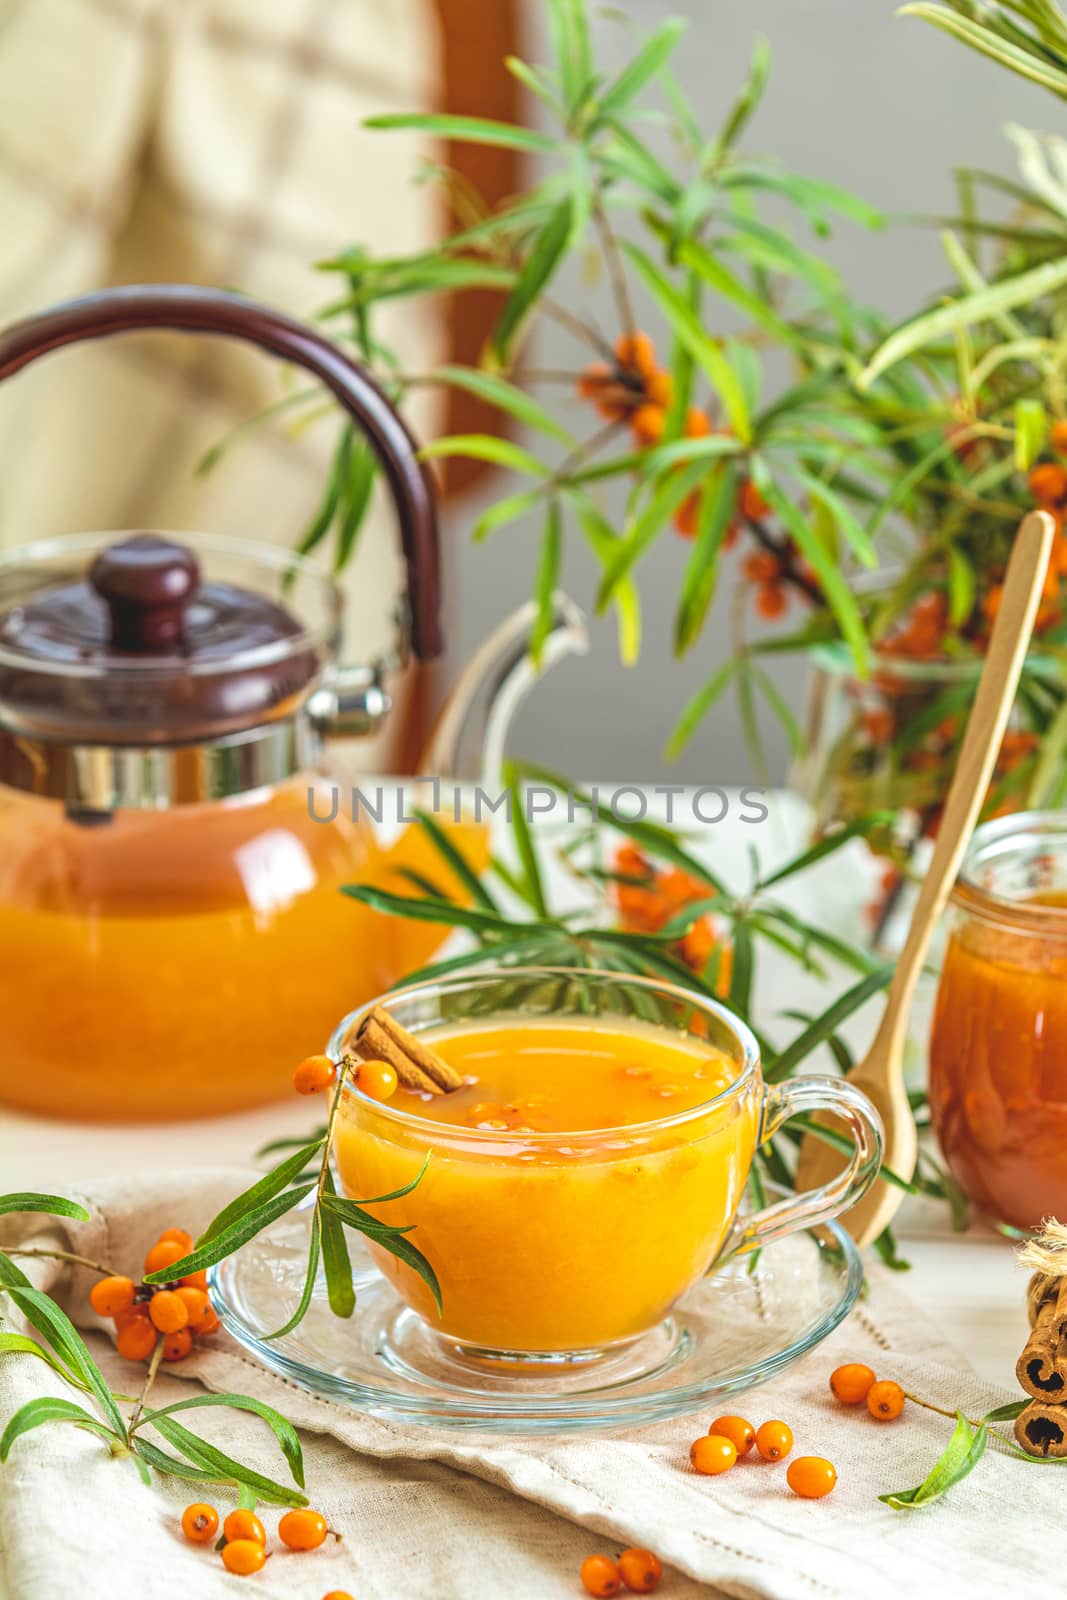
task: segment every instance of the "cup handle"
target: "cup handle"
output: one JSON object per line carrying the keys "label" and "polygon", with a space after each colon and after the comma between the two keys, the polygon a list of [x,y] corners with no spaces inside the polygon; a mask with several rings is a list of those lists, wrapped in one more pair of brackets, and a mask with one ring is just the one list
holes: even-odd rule
{"label": "cup handle", "polygon": [[803,1076],[767,1088],[761,1115],[758,1145],[764,1145],[790,1117],[828,1110],[846,1123],[854,1147],[845,1169],[820,1187],[787,1198],[735,1221],[734,1228],[716,1264],[721,1266],[724,1255],[745,1254],[800,1229],[808,1229],[827,1222],[849,1209],[867,1192],[878,1174],[883,1146],[882,1121],[876,1108],[864,1093],[846,1081],[825,1076]]}

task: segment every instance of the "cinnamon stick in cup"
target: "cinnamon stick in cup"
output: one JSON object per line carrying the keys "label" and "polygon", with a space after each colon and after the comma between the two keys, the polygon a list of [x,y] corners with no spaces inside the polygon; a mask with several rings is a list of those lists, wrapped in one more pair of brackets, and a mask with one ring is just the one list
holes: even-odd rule
{"label": "cinnamon stick in cup", "polygon": [[439,1094],[451,1092],[462,1086],[463,1079],[451,1066],[409,1031],[405,1029],[380,1005],[366,1017],[347,1042],[355,1054],[365,1060],[383,1060],[393,1067],[402,1086],[415,1092]]}

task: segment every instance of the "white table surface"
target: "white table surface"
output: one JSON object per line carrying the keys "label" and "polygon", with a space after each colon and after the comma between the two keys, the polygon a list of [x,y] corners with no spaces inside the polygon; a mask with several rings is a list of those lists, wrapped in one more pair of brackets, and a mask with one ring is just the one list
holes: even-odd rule
{"label": "white table surface", "polygon": [[[297,1133],[318,1119],[320,1107],[294,1099],[243,1114],[203,1121],[129,1126],[74,1124],[0,1110],[0,1189],[61,1192],[90,1185],[92,1180],[146,1168],[190,1168],[243,1163],[261,1145],[277,1135]],[[1026,1337],[1025,1273],[1016,1265],[1011,1244],[985,1228],[975,1226],[965,1234],[952,1234],[944,1206],[906,1199],[896,1225],[902,1255],[912,1263],[900,1282],[985,1378],[1006,1385],[1012,1384],[1015,1362]],[[770,795],[771,818],[757,827],[730,820],[692,836],[693,847],[730,883],[744,882],[750,869],[749,846],[757,848],[762,866],[785,859],[803,845],[806,818],[800,803],[788,795]],[[843,852],[782,889],[781,900],[815,921],[844,932],[857,927],[857,911],[871,883],[859,845],[853,855]],[[773,1015],[793,1006],[820,1011],[829,1001],[827,990],[773,952],[764,957],[757,994],[761,1020],[774,1036]],[[853,1021],[852,1040],[861,1045],[877,1015],[877,1003]],[[568,892],[556,878],[557,892]]]}

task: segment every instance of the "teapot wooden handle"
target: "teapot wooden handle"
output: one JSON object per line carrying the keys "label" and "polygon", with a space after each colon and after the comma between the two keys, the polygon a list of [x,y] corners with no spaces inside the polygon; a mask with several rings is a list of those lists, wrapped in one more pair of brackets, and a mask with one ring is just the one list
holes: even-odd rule
{"label": "teapot wooden handle", "polygon": [[440,546],[435,495],[429,474],[417,458],[417,444],[400,415],[372,378],[339,348],[311,328],[268,307],[236,295],[189,285],[149,285],[112,288],[63,303],[16,323],[0,333],[0,382],[40,357],[69,344],[133,331],[162,329],[238,338],[311,372],[330,390],[372,445],[386,475],[397,509],[406,564],[412,650],[421,660],[435,657],[442,651]]}

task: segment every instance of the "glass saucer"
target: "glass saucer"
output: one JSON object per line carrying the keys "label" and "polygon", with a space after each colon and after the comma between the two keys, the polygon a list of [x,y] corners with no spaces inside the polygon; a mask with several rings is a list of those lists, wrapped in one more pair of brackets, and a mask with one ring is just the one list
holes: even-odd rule
{"label": "glass saucer", "polygon": [[321,1275],[306,1316],[293,1332],[275,1341],[264,1336],[287,1321],[299,1299],[305,1273],[310,1211],[301,1207],[210,1271],[211,1295],[226,1330],[260,1362],[309,1390],[392,1422],[529,1434],[585,1428],[637,1426],[692,1411],[766,1381],[819,1344],[847,1316],[859,1293],[864,1272],[854,1243],[838,1224],[794,1234],[710,1273],[681,1300],[668,1320],[650,1333],[589,1363],[496,1370],[429,1330],[401,1301],[371,1262],[357,1234],[348,1234],[357,1298],[355,1314],[347,1321],[332,1316]]}

